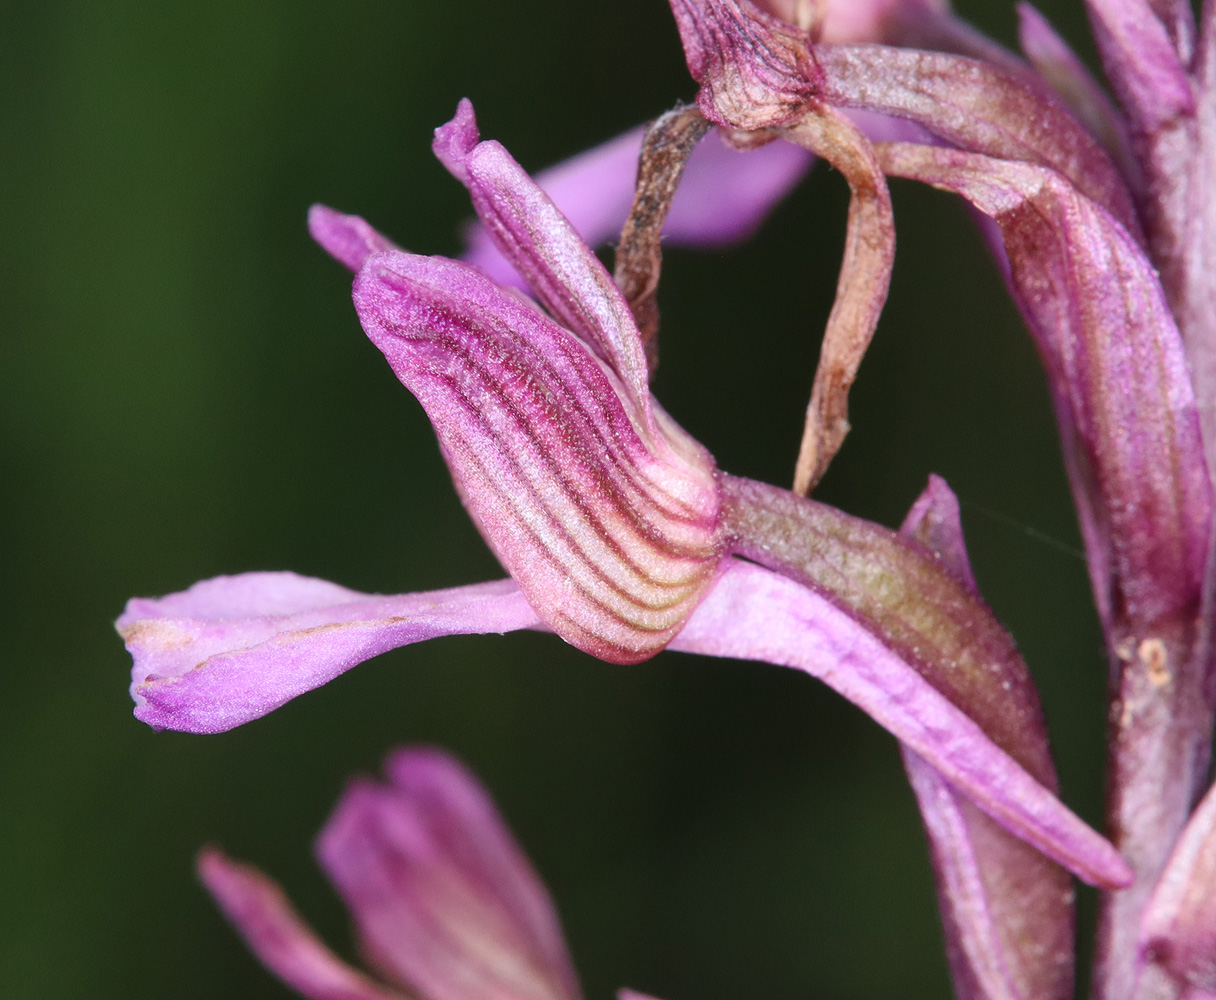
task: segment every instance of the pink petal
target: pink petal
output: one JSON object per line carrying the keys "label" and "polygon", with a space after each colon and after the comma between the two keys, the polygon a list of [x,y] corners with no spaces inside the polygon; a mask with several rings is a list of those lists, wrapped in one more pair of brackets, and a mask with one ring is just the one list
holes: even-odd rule
{"label": "pink petal", "polygon": [[351,784],[319,838],[317,848],[321,862],[351,910],[365,951],[385,972],[428,1000],[578,1000],[579,990],[553,905],[544,887],[479,783],[457,762],[439,751],[415,749],[395,752],[386,764],[391,785],[359,780]]}
{"label": "pink petal", "polygon": [[1183,989],[1216,992],[1216,789],[1211,789],[1192,815],[1151,897],[1142,922],[1137,950],[1141,963],[1158,966]]}
{"label": "pink petal", "polygon": [[670,0],[691,76],[701,87],[697,101],[703,115],[717,124],[749,131],[793,123],[805,113],[820,91],[821,73],[810,52],[809,34],[760,9],[747,0]]}
{"label": "pink petal", "polygon": [[820,46],[816,47],[816,58],[824,73],[824,99],[836,105],[861,108],[910,119],[946,141],[964,149],[1004,159],[1040,164],[1058,171],[1087,196],[1107,207],[1133,235],[1139,232],[1138,217],[1122,176],[1100,145],[1063,106],[1045,98],[1040,89],[984,63],[959,56],[877,46]]}
{"label": "pink petal", "polygon": [[372,253],[399,249],[396,244],[376,231],[362,218],[352,215],[345,215],[323,205],[317,204],[310,208],[308,218],[309,234],[333,257],[353,272],[357,272],[367,257]]}
{"label": "pink petal", "polygon": [[783,576],[734,559],[670,648],[682,651],[763,661],[805,670],[848,698],[942,773],[958,789],[1006,828],[1091,883],[1114,889],[1129,884],[1132,873],[1111,845],[1088,827],[986,737],[980,728],[862,625],[825,598]]}
{"label": "pink petal", "polygon": [[1179,117],[1192,114],[1195,108],[1194,97],[1185,69],[1167,28],[1158,17],[1149,0],[1087,0],[1086,4],[1097,45],[1110,83],[1131,119],[1134,133],[1152,133]]}
{"label": "pink petal", "polygon": [[519,297],[504,290],[466,264],[397,253],[372,256],[355,281],[355,304],[365,330],[428,413],[467,508],[535,609],[559,635],[593,655],[616,662],[636,662],[654,654],[670,640],[711,583],[723,549],[712,458],[654,409],[655,430],[628,404],[620,384],[575,337]]}
{"label": "pink petal", "polygon": [[603,265],[556,206],[498,142],[481,142],[471,102],[465,99],[451,122],[436,130],[434,151],[450,172],[468,188],[476,210],[491,239],[558,322],[578,335],[612,368],[639,413],[649,417],[648,371],[644,350],[627,303]]}
{"label": "pink petal", "polygon": [[255,869],[232,861],[216,849],[204,849],[197,858],[199,876],[218,904],[260,961],[293,989],[311,1000],[407,1000],[405,995],[379,986],[345,963],[329,950],[302,921],[277,884]]}
{"label": "pink petal", "polygon": [[1126,125],[1119,111],[1078,56],[1041,13],[1029,3],[1021,2],[1017,4],[1020,44],[1027,57],[1079,120],[1104,147],[1128,179],[1129,185],[1143,185],[1141,171],[1130,150]]}
{"label": "pink petal", "polygon": [[[927,829],[956,995],[963,1000],[1000,1000],[1025,997],[1067,1000],[1073,989],[1073,934],[1072,895],[1068,873],[1031,847],[1007,832],[960,795],[931,765],[904,747],[904,762]],[[957,499],[944,481],[934,475],[905,520],[901,533],[919,541],[939,558],[944,568],[974,590],[975,584],[963,540]],[[1002,747],[1054,789],[1055,773],[1046,754],[1046,737],[1040,705],[1021,661],[1016,675],[1010,677],[1010,663],[1003,664],[1005,675],[991,678],[1006,690],[1005,714],[1030,721],[1014,732],[1018,740]],[[971,717],[987,732],[1001,731],[983,711],[990,703],[979,700]]]}
{"label": "pink petal", "polygon": [[202,581],[188,590],[159,599],[133,598],[116,624],[134,658],[131,689],[136,717],[154,727],[199,733],[218,733],[263,716],[293,698],[327,682],[361,662],[390,649],[442,635],[504,632],[537,626],[538,619],[511,580],[430,592],[395,596],[367,595],[321,580],[284,573],[251,573]]}
{"label": "pink petal", "polygon": [[[690,158],[663,229],[665,244],[716,247],[746,239],[805,174],[815,159],[808,151],[789,143],[774,142],[748,152],[735,151],[716,131],[705,137]],[[617,240],[631,206],[643,129],[637,128],[542,172],[534,180],[591,248]],[[475,264],[501,285],[522,285],[522,279],[494,245],[484,226],[473,227],[464,259]]]}
{"label": "pink petal", "polygon": [[1098,601],[1109,620],[1111,580],[1119,589],[1116,602],[1145,623],[1184,613],[1198,598],[1212,513],[1212,497],[1181,339],[1155,273],[1139,247],[1109,215],[1051,172],[1032,165],[998,161],[960,152],[899,144],[886,147],[881,154],[887,170],[959,192],[1001,225],[1010,259],[1015,294],[1037,340],[1067,426],[1072,428],[1085,473],[1075,472],[1073,492],[1085,519],[1085,534]]}

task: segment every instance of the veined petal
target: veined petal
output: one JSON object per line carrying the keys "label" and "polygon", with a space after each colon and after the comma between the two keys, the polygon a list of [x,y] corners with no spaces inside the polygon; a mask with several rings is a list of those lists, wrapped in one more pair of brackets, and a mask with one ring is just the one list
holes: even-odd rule
{"label": "veined petal", "polygon": [[[774,142],[744,153],[732,147],[716,131],[706,136],[690,157],[663,230],[665,244],[704,247],[723,246],[749,237],[773,208],[807,172],[815,159],[811,153],[790,143]],[[535,175],[535,181],[591,248],[618,239],[632,202],[643,129],[637,128]],[[471,230],[464,259],[476,265],[502,286],[527,285],[497,248],[484,226],[478,225]]]}
{"label": "veined petal", "polygon": [[355,304],[365,330],[428,413],[468,510],[538,613],[562,637],[593,655],[616,662],[637,662],[661,650],[680,627],[714,577],[723,549],[712,459],[655,407],[656,432],[630,407],[619,381],[573,334],[466,264],[398,253],[373,255],[355,280]]}
{"label": "veined petal", "polygon": [[1151,897],[1142,922],[1137,951],[1142,965],[1159,967],[1182,989],[1216,993],[1216,791],[1216,787],[1209,791],[1188,822]]}
{"label": "veined petal", "polygon": [[198,733],[218,733],[263,716],[298,695],[322,685],[361,662],[390,649],[443,635],[497,633],[538,626],[539,620],[511,580],[438,591],[392,596],[362,594],[326,581],[285,573],[249,573],[201,581],[188,590],[157,599],[132,598],[116,625],[134,659],[131,688],[136,717],[153,727]]}
{"label": "veined petal", "polygon": [[605,268],[554,203],[498,142],[481,141],[471,102],[466,99],[461,101],[454,119],[435,131],[435,155],[469,191],[476,211],[493,242],[559,323],[580,336],[620,379],[640,417],[649,420],[649,395],[646,357],[628,305]]}
{"label": "veined petal", "polygon": [[[1073,933],[1072,894],[1068,872],[1005,830],[958,793],[942,775],[911,750],[903,748],[904,762],[927,829],[956,996],[964,1000],[1016,1000],[1020,998],[1066,1000],[1073,991]],[[1002,748],[1052,788],[1056,788],[1041,710],[1023,663],[1016,661],[997,661],[992,681],[1007,692],[1009,704],[999,708],[995,703],[979,700],[972,718],[986,731],[1001,731],[992,725],[991,710],[1000,710],[1027,722],[1012,730],[1005,727]],[[957,499],[944,481],[935,476],[913,506],[900,532],[933,552],[944,568],[973,591],[975,583],[964,545]]]}
{"label": "veined petal", "polygon": [[705,117],[719,124],[748,131],[790,123],[802,115],[820,89],[820,72],[810,52],[810,36],[806,31],[757,8],[750,0],[670,0],[690,72],[701,88],[696,101]]}
{"label": "veined petal", "polygon": [[879,46],[820,46],[815,47],[816,58],[823,71],[824,99],[832,104],[862,108],[910,119],[950,143],[967,150],[1006,159],[1035,163],[1055,169],[1086,195],[1107,208],[1134,235],[1139,235],[1139,223],[1132,199],[1117,168],[1098,143],[1063,106],[1048,99],[1028,83],[984,63],[960,56]]}
{"label": "veined petal", "polygon": [[352,782],[318,839],[317,851],[322,864],[354,918],[364,952],[383,971],[429,1000],[578,1000],[580,993],[554,908],[546,889],[511,835],[484,788],[456,760],[434,749],[397,750],[386,763],[389,785],[363,780]]}
{"label": "veined petal", "polygon": [[345,215],[323,205],[315,204],[309,209],[308,222],[310,234],[328,253],[353,272],[357,272],[369,255],[376,252],[400,249],[395,243],[382,235],[359,216]]}
{"label": "veined petal", "polygon": [[215,849],[204,849],[199,855],[197,865],[200,878],[217,903],[261,962],[292,988],[310,1000],[408,1000],[405,994],[382,987],[345,963],[323,944],[297,914],[278,885],[254,868],[234,862]]}
{"label": "veined petal", "polygon": [[801,669],[818,678],[855,703],[943,774],[954,786],[1005,827],[1092,884],[1121,888],[1130,882],[1131,873],[1114,848],[1067,809],[1054,796],[986,737],[980,728],[883,642],[832,601],[778,573],[738,560],[733,560],[671,647],[676,650],[762,661]]}

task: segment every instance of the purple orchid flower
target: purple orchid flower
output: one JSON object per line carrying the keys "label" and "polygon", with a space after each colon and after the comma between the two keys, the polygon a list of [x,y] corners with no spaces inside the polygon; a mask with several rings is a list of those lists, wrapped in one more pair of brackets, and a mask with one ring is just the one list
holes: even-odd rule
{"label": "purple orchid flower", "polygon": [[354,298],[363,327],[429,414],[465,505],[513,580],[389,598],[285,573],[257,573],[205,581],[177,595],[132,601],[117,623],[135,659],[132,688],[137,716],[155,727],[215,733],[252,720],[383,650],[443,634],[545,628],[600,658],[630,664],[669,648],[771,662],[811,672],[862,707],[996,823],[1091,883],[1121,887],[1130,875],[1116,852],[1059,803],[1034,688],[1011,640],[966,580],[944,568],[930,547],[791,493],[726,475],[650,396],[645,355],[628,306],[607,272],[554,205],[497,142],[481,142],[469,103],[436,132],[436,153],[468,188],[483,225],[547,311],[464,263],[403,253],[359,219],[317,207],[310,218],[314,237],[357,273]]}
{"label": "purple orchid flower", "polygon": [[[1025,62],[955,20],[943,6],[876,5],[883,18],[868,39],[919,49],[827,44],[807,32],[794,4],[753,4],[745,0],[671,0],[703,115],[724,127],[804,142],[804,126],[847,107],[907,118],[934,135],[935,143],[878,143],[872,152],[881,170],[957,192],[993,221],[998,258],[1047,368],[1112,672],[1108,822],[1139,876],[1133,889],[1105,897],[1095,986],[1100,998],[1207,996],[1213,990],[1211,900],[1216,893],[1216,867],[1209,861],[1213,806],[1206,805],[1187,818],[1205,786],[1216,697],[1216,657],[1213,653],[1212,490],[1209,472],[1216,467],[1216,186],[1216,2],[1207,0],[1198,26],[1186,0],[1088,0],[1087,7],[1116,106],[1050,25],[1027,4],[1018,5]],[[964,996],[1067,996],[1066,976],[1052,989],[1028,986],[1005,968],[1029,950],[982,937],[991,912],[965,908],[966,847],[912,767],[933,844],[957,990]],[[935,550],[964,577],[965,565],[945,539]],[[860,322],[851,376],[872,328]],[[808,433],[823,436],[823,421],[808,420]],[[871,240],[887,238],[871,224]]]}
{"label": "purple orchid flower", "polygon": [[361,951],[378,974],[374,978],[356,970],[330,951],[301,919],[278,886],[258,870],[233,861],[214,848],[203,849],[198,858],[198,875],[261,963],[297,992],[311,1000],[577,1000],[582,996],[554,907],[543,883],[515,841],[486,791],[462,765],[441,751],[417,748],[396,750],[385,762],[386,784],[362,778],[351,782],[317,840],[316,849],[320,865],[351,911]]}

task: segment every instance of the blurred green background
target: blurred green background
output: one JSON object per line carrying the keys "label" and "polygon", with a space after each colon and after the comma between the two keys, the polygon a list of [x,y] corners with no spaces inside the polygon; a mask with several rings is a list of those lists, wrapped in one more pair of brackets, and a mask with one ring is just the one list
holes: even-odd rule
{"label": "blurred green background", "polygon": [[[589,999],[606,1000],[622,984],[671,1000],[948,997],[949,991],[923,838],[892,738],[820,684],[783,669],[666,654],[636,669],[605,665],[537,635],[442,640],[385,655],[257,723],[216,738],[153,733],[130,718],[126,656],[110,625],[129,595],[166,593],[213,574],[285,567],[371,592],[428,589],[491,578],[499,572],[459,506],[423,414],[359,331],[348,297],[349,277],[307,239],[304,210],[315,200],[364,215],[413,251],[456,254],[468,200],[429,154],[430,133],[469,95],[484,128],[530,168],[541,168],[693,96],[673,26],[661,0],[600,4],[256,1],[0,3],[0,323],[0,458],[4,662],[0,704],[0,997],[287,997],[224,925],[191,874],[194,851],[211,841],[271,872],[342,954],[351,954],[345,915],[313,864],[310,843],[349,774],[375,771],[388,747],[425,741],[453,749],[484,778],[556,896]],[[957,489],[981,587],[1020,643],[1043,690],[1067,800],[1092,822],[1099,818],[1103,663],[1045,389],[1033,350],[965,213],[949,196],[896,183],[900,249],[890,303],[853,397],[853,433],[817,496],[846,510],[894,526],[934,470]],[[664,360],[655,388],[666,407],[734,472],[786,484],[841,251],[847,189],[821,166],[747,246],[719,254],[670,251],[662,291]],[[959,10],[1007,42],[1015,30],[1012,5],[959,0]],[[1084,40],[1079,2],[1041,4],[1073,40]]]}

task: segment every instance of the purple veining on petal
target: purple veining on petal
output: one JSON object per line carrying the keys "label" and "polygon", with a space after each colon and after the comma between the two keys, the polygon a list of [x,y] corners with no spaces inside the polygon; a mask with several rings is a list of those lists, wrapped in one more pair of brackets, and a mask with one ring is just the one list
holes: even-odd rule
{"label": "purple veining on petal", "polygon": [[450,172],[468,188],[474,207],[493,242],[558,322],[582,338],[615,371],[640,414],[645,414],[649,405],[648,370],[644,351],[628,305],[605,268],[559,209],[497,141],[481,142],[472,105],[467,99],[460,102],[456,116],[435,132],[434,151]]}
{"label": "purple veining on petal", "polygon": [[820,89],[820,71],[810,51],[810,37],[807,32],[761,10],[747,0],[670,0],[691,76],[701,87],[696,100],[704,116],[717,124],[749,130],[789,124],[802,116]]}
{"label": "purple veining on petal", "polygon": [[369,255],[378,252],[400,249],[395,243],[378,232],[359,216],[342,214],[324,205],[316,204],[309,209],[308,224],[310,235],[333,257],[353,272],[357,272]]}
{"label": "purple veining on petal", "polygon": [[131,689],[136,717],[154,727],[199,733],[218,733],[263,716],[293,698],[326,683],[352,667],[390,649],[442,635],[504,632],[537,626],[540,622],[513,582],[506,580],[445,590],[395,596],[365,595],[322,580],[287,573],[251,573],[202,581],[188,590],[157,599],[133,598],[116,624],[134,658]]}
{"label": "purple veining on petal", "polygon": [[[723,246],[749,237],[774,207],[808,171],[815,158],[805,150],[790,143],[774,142],[748,152],[735,151],[715,130],[700,143],[689,160],[663,230],[665,244],[710,248]],[[534,179],[589,246],[596,247],[617,240],[631,205],[643,131],[639,127],[537,174]],[[480,268],[501,285],[527,285],[496,247],[483,226],[472,226],[464,258]]]}
{"label": "purple veining on petal", "polygon": [[576,336],[465,264],[397,253],[372,256],[355,281],[355,304],[365,330],[429,415],[468,510],[536,610],[563,638],[603,659],[632,663],[654,654],[673,636],[713,579],[722,551],[717,488],[709,453],[673,427],[656,407],[654,427],[628,405],[621,385]]}
{"label": "purple veining on petal", "polygon": [[1047,790],[989,741],[979,727],[861,625],[825,598],[779,574],[734,559],[670,648],[682,651],[757,660],[793,667],[812,674],[864,709],[872,717],[939,770],[948,780],[1003,826],[1090,882],[1118,888],[1130,883],[1132,873],[1110,844],[1080,821]]}
{"label": "purple veining on petal", "polygon": [[[1009,833],[965,799],[933,768],[915,753],[904,747],[904,761],[927,830],[955,991],[962,1000],[993,1000],[1022,997],[1067,1000],[1073,989],[1072,894],[1067,872]],[[900,532],[932,550],[946,570],[973,590],[976,586],[964,544],[957,499],[942,478],[931,475],[929,484],[910,510]],[[1004,682],[1010,704],[1006,713],[1033,721],[1017,731],[1022,744],[1002,747],[1024,763],[1039,762],[1047,740],[1041,712],[1027,676],[1014,676]],[[982,714],[974,720],[991,733],[979,705]]]}
{"label": "purple veining on petal", "polygon": [[380,986],[344,962],[323,944],[297,914],[278,885],[254,868],[234,862],[217,850],[209,848],[200,853],[197,864],[199,876],[214,899],[260,961],[296,991],[310,1000],[408,1000],[406,994]]}
{"label": "purple veining on petal", "polygon": [[405,983],[428,1000],[578,1000],[580,993],[553,905],[545,887],[512,837],[485,790],[458,762],[437,750],[415,749],[394,752],[385,765],[390,784],[364,780],[352,782],[317,840],[318,858],[353,915],[364,953],[393,980]]}

